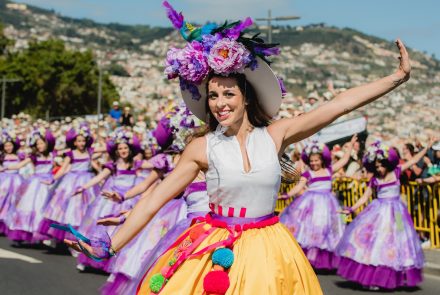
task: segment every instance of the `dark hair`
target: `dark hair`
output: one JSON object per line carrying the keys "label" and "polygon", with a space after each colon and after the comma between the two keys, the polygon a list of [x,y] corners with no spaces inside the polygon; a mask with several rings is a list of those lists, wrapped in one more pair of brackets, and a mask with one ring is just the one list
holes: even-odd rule
{"label": "dark hair", "polygon": [[[46,157],[50,154],[50,150],[49,143],[46,139],[46,138],[39,136],[38,140],[39,139],[41,139],[46,145],[46,150],[43,152],[41,154]],[[36,145],[37,147],[37,143],[35,141],[35,145],[31,147],[32,151],[32,154],[36,157],[39,152],[38,151]]]}
{"label": "dark hair", "polygon": [[[396,167],[387,159],[384,159],[380,160],[376,160],[375,162],[379,161],[381,165],[386,169],[387,173],[392,172]],[[374,172],[373,170],[374,177],[379,178],[380,176],[374,164]]]}
{"label": "dark hair", "polygon": [[414,145],[410,143],[406,143],[405,146],[409,151],[412,157],[415,153],[415,149]]}
{"label": "dark hair", "polygon": [[[126,162],[128,163],[130,168],[132,168],[134,160],[135,153],[134,153],[133,149],[129,144],[125,143],[128,147],[129,151],[129,154]],[[109,154],[111,159],[115,162],[117,161],[119,157],[118,152],[118,148],[121,143],[117,143],[116,147],[113,152]]]}
{"label": "dark hair", "polygon": [[[271,118],[265,111],[258,100],[255,90],[251,83],[248,82],[244,74],[237,73],[235,74],[231,74],[226,78],[231,78],[235,79],[240,90],[242,94],[245,98],[247,103],[245,107],[248,117],[249,121],[253,127],[263,127],[268,126]],[[208,75],[206,86],[206,100],[205,107],[207,115],[207,123],[209,130],[207,131],[214,131],[217,127],[219,123],[215,118],[211,112],[209,108],[209,100],[208,96],[209,92],[209,83],[213,78],[218,77],[224,78],[226,77],[218,74],[212,73]]]}

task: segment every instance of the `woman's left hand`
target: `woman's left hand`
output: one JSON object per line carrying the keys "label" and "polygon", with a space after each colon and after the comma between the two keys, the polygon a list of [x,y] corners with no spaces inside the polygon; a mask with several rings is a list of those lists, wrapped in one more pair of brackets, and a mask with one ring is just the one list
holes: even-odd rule
{"label": "woman's left hand", "polygon": [[409,55],[404,44],[403,43],[400,39],[396,39],[396,44],[399,49],[400,54],[399,59],[400,60],[399,67],[397,71],[397,73],[399,77],[399,81],[396,81],[400,84],[409,80],[410,77],[411,67],[409,56]]}

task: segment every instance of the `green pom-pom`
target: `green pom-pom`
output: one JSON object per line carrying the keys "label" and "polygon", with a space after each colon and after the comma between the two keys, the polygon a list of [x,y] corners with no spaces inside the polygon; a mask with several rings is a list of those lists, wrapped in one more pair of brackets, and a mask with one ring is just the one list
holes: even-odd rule
{"label": "green pom-pom", "polygon": [[152,276],[149,283],[150,289],[153,293],[158,293],[162,288],[165,282],[165,277],[161,274],[159,273]]}
{"label": "green pom-pom", "polygon": [[176,262],[176,258],[174,256],[173,259],[172,257],[168,263],[169,266],[173,266]]}

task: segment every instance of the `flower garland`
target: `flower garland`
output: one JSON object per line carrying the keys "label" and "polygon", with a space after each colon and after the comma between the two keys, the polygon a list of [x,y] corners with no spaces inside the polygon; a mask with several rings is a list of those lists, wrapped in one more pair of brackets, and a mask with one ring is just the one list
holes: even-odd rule
{"label": "flower garland", "polygon": [[389,155],[389,146],[386,145],[379,141],[376,141],[371,145],[367,148],[365,156],[366,161],[370,163],[374,163],[377,160],[381,160],[388,159]]}
{"label": "flower garland", "polygon": [[307,156],[310,157],[311,154],[319,154],[323,153],[324,147],[326,146],[322,143],[317,142],[319,141],[313,141],[308,145],[306,146],[304,150]]}
{"label": "flower garland", "polygon": [[243,73],[246,68],[254,70],[258,67],[257,56],[261,58],[266,62],[270,64],[266,57],[280,54],[280,50],[276,46],[279,44],[265,44],[263,40],[257,34],[251,37],[246,37],[244,31],[253,24],[252,18],[247,18],[242,21],[230,23],[225,22],[221,27],[213,23],[209,23],[199,28],[197,28],[185,21],[182,13],[177,13],[166,0],[162,3],[166,9],[168,17],[171,21],[174,27],[178,29],[183,38],[188,42],[184,48],[172,48],[168,51],[165,63],[165,73],[169,80],[179,77],[180,81],[180,86],[182,90],[188,90],[192,95],[192,99],[199,100],[201,96],[197,87],[212,72],[222,75],[227,76],[233,73]]}

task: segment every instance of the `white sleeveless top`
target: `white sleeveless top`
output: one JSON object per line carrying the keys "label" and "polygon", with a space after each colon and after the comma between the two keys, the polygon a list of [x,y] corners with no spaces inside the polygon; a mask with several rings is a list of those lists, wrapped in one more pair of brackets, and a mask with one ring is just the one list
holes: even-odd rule
{"label": "white sleeveless top", "polygon": [[244,170],[244,165],[239,143],[235,136],[226,136],[218,131],[207,134],[207,147],[208,169],[206,175],[207,189],[211,211],[221,216],[254,218],[265,216],[274,212],[281,179],[281,170],[275,145],[266,128],[255,128],[247,137],[246,149],[250,163],[251,169],[247,174]]}

